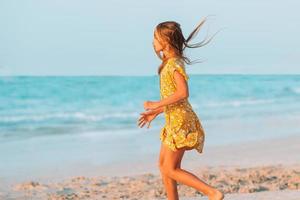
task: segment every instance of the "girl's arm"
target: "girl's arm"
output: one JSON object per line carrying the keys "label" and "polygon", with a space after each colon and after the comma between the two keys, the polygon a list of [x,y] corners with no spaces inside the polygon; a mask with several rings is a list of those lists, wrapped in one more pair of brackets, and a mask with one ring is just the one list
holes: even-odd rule
{"label": "girl's arm", "polygon": [[156,103],[155,107],[164,109],[162,108],[167,105],[172,104],[180,100],[187,98],[189,95],[188,86],[186,81],[183,75],[176,70],[174,72],[174,78],[176,85],[176,90],[173,94],[168,97],[161,100],[157,102]]}
{"label": "girl's arm", "polygon": [[158,107],[160,108],[152,109],[148,110],[140,114],[155,114],[156,116],[163,112],[164,112],[164,107]]}
{"label": "girl's arm", "polygon": [[156,109],[155,108],[157,115],[158,115],[163,112],[164,112],[164,107],[160,107]]}

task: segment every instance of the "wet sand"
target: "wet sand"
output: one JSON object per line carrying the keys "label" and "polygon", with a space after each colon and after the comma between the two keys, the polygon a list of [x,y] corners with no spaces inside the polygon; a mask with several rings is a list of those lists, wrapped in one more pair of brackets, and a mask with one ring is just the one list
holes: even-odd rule
{"label": "wet sand", "polygon": [[[291,136],[284,138],[280,138],[269,140],[248,142],[243,144],[218,146],[204,148],[205,152],[200,156],[195,151],[187,152],[182,164],[183,168],[196,174],[199,178],[223,191],[228,199],[238,200],[267,199],[287,199],[292,200],[300,199],[300,136]],[[0,199],[166,199],[165,193],[157,166],[156,161],[156,155],[146,155],[145,160],[141,160],[136,163],[121,163],[110,166],[103,166],[94,171],[84,172],[79,176],[66,177],[59,179],[52,178],[41,180],[34,179],[22,182],[18,182],[11,185],[8,190],[4,190],[0,192]],[[198,199],[208,199],[194,189],[178,183],[178,188],[181,199],[189,200]]]}

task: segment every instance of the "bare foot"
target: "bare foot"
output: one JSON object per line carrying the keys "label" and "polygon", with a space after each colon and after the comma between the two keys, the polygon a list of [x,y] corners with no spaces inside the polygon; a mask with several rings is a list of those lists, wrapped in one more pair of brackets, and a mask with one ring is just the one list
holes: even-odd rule
{"label": "bare foot", "polygon": [[223,200],[224,199],[224,195],[221,191],[217,190],[215,190],[212,194],[208,196],[209,198],[209,200]]}

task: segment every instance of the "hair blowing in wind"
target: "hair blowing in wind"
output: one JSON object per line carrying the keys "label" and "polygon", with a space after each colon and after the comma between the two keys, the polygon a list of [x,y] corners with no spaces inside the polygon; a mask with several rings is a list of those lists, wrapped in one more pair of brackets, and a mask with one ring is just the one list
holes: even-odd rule
{"label": "hair blowing in wind", "polygon": [[[160,23],[156,26],[156,29],[158,33],[169,45],[174,51],[177,57],[182,58],[186,64],[193,64],[194,62],[184,55],[184,52],[185,48],[196,48],[201,47],[209,43],[213,38],[220,30],[218,31],[209,38],[206,36],[202,41],[192,44],[190,44],[190,42],[197,34],[203,25],[207,20],[206,16],[195,28],[189,35],[185,40],[185,38],[182,32],[180,24],[174,21],[167,21]],[[156,52],[157,55],[162,58],[163,61],[158,70],[159,74],[163,66],[166,61],[165,57],[160,55],[159,52]]]}

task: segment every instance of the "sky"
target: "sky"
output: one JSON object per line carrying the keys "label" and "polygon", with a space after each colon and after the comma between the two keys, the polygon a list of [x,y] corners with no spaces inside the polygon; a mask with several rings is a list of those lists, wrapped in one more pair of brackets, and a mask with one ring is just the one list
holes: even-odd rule
{"label": "sky", "polygon": [[0,0],[0,75],[8,76],[21,75],[69,75],[73,76],[82,75],[126,75],[135,76],[144,75],[149,76],[156,75],[158,66],[160,62],[154,52],[152,44],[154,28],[158,23],[169,20],[176,21],[181,24],[183,34],[187,38],[189,34],[202,19],[209,16],[205,24],[191,43],[198,42],[205,38],[206,34],[210,36],[222,29],[209,44],[201,48],[193,49],[187,49],[186,55],[193,60],[198,59],[204,60],[204,62],[186,66],[187,72],[191,74],[300,74],[300,14],[298,10],[300,6],[300,1],[294,0],[248,0],[244,1],[236,0],[221,1],[217,0],[187,0],[183,1],[159,0],[146,1],[134,0],[119,1],[113,0],[108,1],[98,0],[21,0]]}

